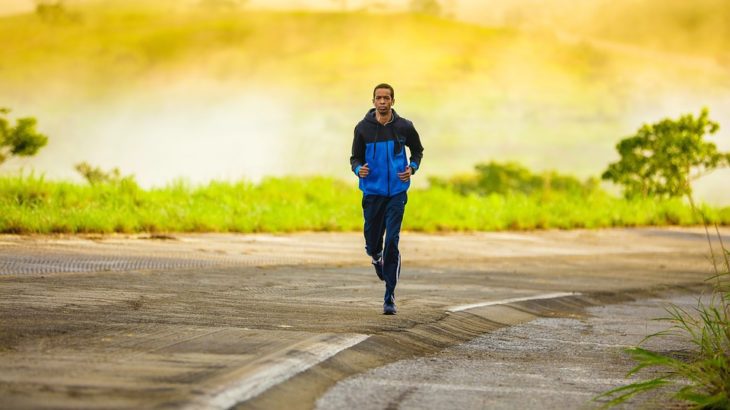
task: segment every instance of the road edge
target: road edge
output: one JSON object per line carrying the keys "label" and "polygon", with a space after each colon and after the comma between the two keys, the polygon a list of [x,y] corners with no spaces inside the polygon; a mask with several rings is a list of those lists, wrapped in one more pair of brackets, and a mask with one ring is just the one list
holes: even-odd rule
{"label": "road edge", "polygon": [[662,285],[644,289],[633,289],[614,291],[602,291],[517,301],[507,300],[503,304],[486,303],[472,308],[456,311],[445,311],[443,316],[436,321],[420,324],[408,329],[374,334],[359,343],[341,351],[329,358],[247,400],[236,404],[234,409],[268,409],[272,408],[309,409],[316,407],[316,401],[340,380],[400,360],[426,356],[456,345],[467,342],[477,337],[498,329],[528,322],[541,317],[586,317],[586,308],[623,303],[672,295],[701,294],[710,288],[706,282],[692,282],[672,285]]}

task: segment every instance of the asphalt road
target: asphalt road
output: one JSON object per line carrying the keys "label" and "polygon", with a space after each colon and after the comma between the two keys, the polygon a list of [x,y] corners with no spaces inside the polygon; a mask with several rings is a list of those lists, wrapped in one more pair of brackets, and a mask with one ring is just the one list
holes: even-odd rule
{"label": "asphalt road", "polygon": [[[578,409],[599,408],[609,400],[598,396],[613,388],[658,377],[657,369],[647,369],[630,378],[626,377],[627,371],[636,365],[625,352],[627,348],[637,346],[647,335],[666,330],[669,324],[651,319],[668,316],[664,308],[671,303],[688,311],[697,306],[697,296],[664,291],[662,295],[623,303],[588,307],[579,315],[564,315],[560,317],[538,317],[525,323],[494,330],[465,343],[422,357],[400,360],[341,380],[317,401],[317,410],[352,409],[403,409],[436,410],[453,408],[464,409]],[[689,357],[694,347],[686,338],[673,335],[647,340],[640,346],[675,357]],[[621,408],[664,409],[671,408],[683,409],[688,407],[669,399],[671,385],[663,391],[640,395],[625,403]]]}
{"label": "asphalt road", "polygon": [[[711,272],[707,240],[702,229],[660,229],[646,228],[590,231],[552,231],[433,235],[402,233],[403,270],[397,292],[398,316],[382,316],[382,287],[363,252],[360,234],[220,235],[42,237],[0,236],[0,408],[312,408],[325,403],[347,379],[405,360],[435,356],[501,329],[546,318],[584,318],[596,306],[631,303],[667,293],[697,294]],[[730,243],[730,235],[724,230],[724,243]]]}

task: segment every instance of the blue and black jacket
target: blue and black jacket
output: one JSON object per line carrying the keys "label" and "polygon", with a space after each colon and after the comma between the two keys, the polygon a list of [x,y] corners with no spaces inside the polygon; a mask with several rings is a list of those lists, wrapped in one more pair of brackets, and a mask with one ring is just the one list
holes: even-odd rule
{"label": "blue and black jacket", "polygon": [[[357,176],[361,166],[367,163],[370,171],[368,177],[360,178],[359,188],[366,195],[393,196],[407,190],[410,185],[410,181],[404,182],[399,179],[397,173],[404,172],[406,167],[410,165],[414,174],[420,166],[423,149],[420,138],[411,121],[401,117],[392,109],[392,119],[384,125],[379,123],[376,118],[375,108],[372,108],[356,126],[354,132],[354,136],[350,161],[352,170]],[[411,155],[409,161],[406,157],[405,146],[408,146]]]}

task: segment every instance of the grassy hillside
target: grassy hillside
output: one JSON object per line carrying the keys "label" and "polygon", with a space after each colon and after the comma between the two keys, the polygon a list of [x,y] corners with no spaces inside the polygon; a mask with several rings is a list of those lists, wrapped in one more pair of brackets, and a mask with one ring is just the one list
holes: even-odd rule
{"label": "grassy hillside", "polygon": [[[236,9],[223,12],[199,7],[180,7],[177,2],[107,2],[73,3],[57,16],[31,14],[0,18],[0,31],[5,44],[0,50],[2,90],[54,83],[63,80],[75,81],[85,89],[109,89],[110,79],[126,84],[140,81],[154,74],[197,73],[223,80],[288,80],[296,84],[328,84],[340,89],[342,81],[372,81],[372,77],[383,76],[405,86],[427,87],[438,81],[463,84],[487,76],[490,84],[513,87],[519,83],[501,71],[519,68],[514,75],[539,91],[557,79],[560,85],[592,86],[598,82],[611,85],[623,71],[632,72],[638,62],[583,44],[564,44],[554,38],[527,35],[511,29],[491,29],[430,17],[405,14],[388,15],[361,13],[269,13]],[[585,15],[595,17],[581,26],[569,21],[567,28],[631,44],[674,44],[664,48],[682,52],[711,50],[720,57],[730,49],[730,8],[716,0],[705,0],[696,4],[675,1],[662,3],[662,8],[652,1],[597,7]],[[532,21],[523,1],[515,3],[503,13],[517,15],[515,27],[547,24],[555,20]]]}
{"label": "grassy hillside", "polygon": [[106,6],[96,5],[68,9],[77,21],[46,22],[36,14],[3,18],[0,22],[0,33],[6,41],[0,52],[2,84],[3,88],[39,85],[61,79],[75,80],[88,89],[101,88],[111,92],[109,78],[128,84],[171,72],[199,73],[222,80],[282,80],[297,84],[334,85],[341,88],[341,81],[363,80],[400,73],[393,82],[426,84],[432,81],[444,81],[492,68],[507,43],[520,39],[516,33],[475,27],[438,19],[410,15],[384,16],[361,13],[275,13],[243,11],[220,13],[197,9],[178,10],[157,6],[123,5]]}
{"label": "grassy hillside", "polygon": [[406,14],[386,15],[362,13],[257,12],[244,10],[217,12],[201,8],[179,8],[166,3],[106,2],[66,8],[67,16],[53,20],[33,14],[0,18],[0,34],[5,41],[0,53],[0,90],[17,92],[72,81],[77,92],[113,93],[172,75],[173,79],[196,74],[222,81],[245,82],[260,81],[292,86],[324,86],[327,95],[342,96],[351,90],[349,84],[371,84],[374,78],[388,78],[402,87],[422,93],[414,100],[425,106],[436,102],[434,90],[470,89],[487,98],[514,96],[557,102],[595,101],[596,84],[609,85],[616,79],[615,57],[584,44],[566,45],[553,38],[536,37],[508,29],[491,29],[431,17]]}

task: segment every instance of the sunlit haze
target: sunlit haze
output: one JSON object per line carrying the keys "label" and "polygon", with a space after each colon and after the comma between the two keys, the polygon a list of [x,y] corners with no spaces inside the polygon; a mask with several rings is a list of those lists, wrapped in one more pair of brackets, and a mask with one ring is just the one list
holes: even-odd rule
{"label": "sunlit haze", "polygon": [[[257,181],[268,175],[325,175],[354,179],[348,166],[353,127],[369,108],[373,85],[384,81],[395,85],[397,113],[414,121],[425,146],[422,171],[413,181],[425,187],[427,175],[451,175],[470,171],[478,161],[518,161],[535,170],[553,169],[583,177],[598,176],[616,156],[614,145],[646,123],[710,108],[710,117],[721,124],[720,132],[711,138],[723,150],[730,151],[730,6],[723,1],[612,1],[442,1],[439,16],[409,14],[411,1],[323,0],[272,0],[184,2],[64,1],[69,16],[56,21],[43,21],[34,11],[35,1],[1,0],[0,33],[7,42],[0,52],[0,107],[12,108],[11,117],[35,116],[41,130],[49,136],[49,144],[36,157],[10,160],[0,168],[3,173],[34,172],[53,178],[81,180],[72,167],[82,161],[131,174],[144,186],[163,185],[180,178],[197,184],[216,179]],[[715,203],[730,204],[730,172],[721,170],[697,183],[698,196]]]}

